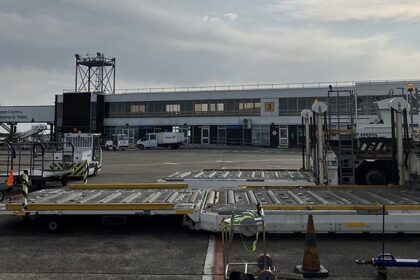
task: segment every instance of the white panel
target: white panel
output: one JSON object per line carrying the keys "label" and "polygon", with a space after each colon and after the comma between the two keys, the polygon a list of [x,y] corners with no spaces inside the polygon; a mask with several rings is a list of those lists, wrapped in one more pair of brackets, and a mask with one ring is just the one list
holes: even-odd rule
{"label": "white panel", "polygon": [[54,106],[0,106],[0,122],[14,122],[25,123],[36,122],[54,122],[54,118],[55,110]]}

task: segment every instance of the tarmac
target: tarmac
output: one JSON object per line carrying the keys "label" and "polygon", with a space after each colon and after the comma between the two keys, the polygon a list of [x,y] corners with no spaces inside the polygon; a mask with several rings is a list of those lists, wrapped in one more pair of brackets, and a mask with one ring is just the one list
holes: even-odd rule
{"label": "tarmac", "polygon": [[[221,279],[220,254],[221,243],[219,234],[195,231],[183,226],[181,217],[140,217],[131,221],[128,225],[103,226],[97,218],[69,219],[64,222],[64,228],[57,234],[49,233],[41,221],[22,221],[15,217],[0,217],[0,279],[162,279],[166,280],[173,279]],[[88,183],[135,182],[153,182],[176,171],[206,168],[301,168],[301,155],[299,150],[288,150],[229,147],[218,149],[142,150],[114,151],[104,151],[104,168],[98,176],[89,178]],[[321,263],[330,270],[330,279],[379,279],[374,267],[354,264],[356,259],[369,259],[378,255],[382,251],[381,235],[370,234],[350,235],[336,235],[319,234],[317,237]],[[278,271],[291,273],[296,265],[302,263],[305,236],[301,234],[291,235],[277,235],[269,234],[267,238],[267,251],[273,258]],[[387,235],[385,239],[385,249],[396,257],[403,258],[419,258],[420,240],[419,235]],[[263,249],[260,241],[255,252],[250,251],[251,239],[243,240],[237,235],[232,245],[230,262],[254,262]],[[389,269],[389,279],[420,279],[420,269],[406,268]]]}

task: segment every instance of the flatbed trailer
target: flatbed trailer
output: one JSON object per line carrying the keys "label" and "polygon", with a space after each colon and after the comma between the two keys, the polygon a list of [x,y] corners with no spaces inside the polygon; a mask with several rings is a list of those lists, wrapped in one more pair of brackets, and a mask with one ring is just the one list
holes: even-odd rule
{"label": "flatbed trailer", "polygon": [[306,229],[307,216],[311,214],[315,216],[317,233],[382,233],[382,219],[385,218],[385,233],[420,233],[420,191],[410,189],[383,187],[366,189],[358,187],[352,189],[332,188],[283,187],[218,189],[190,189],[184,184],[122,184],[88,185],[73,185],[70,190],[58,189],[45,189],[29,194],[26,207],[18,200],[10,201],[0,207],[0,214],[35,217],[41,216],[47,217],[53,221],[62,216],[78,216],[82,215],[103,216],[170,215],[183,215],[185,224],[193,229],[220,232],[222,221],[236,213],[256,210],[258,203],[265,210],[265,230],[270,233],[303,233]]}
{"label": "flatbed trailer", "polygon": [[204,170],[182,171],[178,171],[160,180],[160,182],[184,182],[188,183],[190,188],[214,188],[216,185],[220,188],[231,188],[249,184],[265,186],[275,185],[298,186],[314,186],[315,182],[312,171],[303,171],[295,169],[202,169]]}

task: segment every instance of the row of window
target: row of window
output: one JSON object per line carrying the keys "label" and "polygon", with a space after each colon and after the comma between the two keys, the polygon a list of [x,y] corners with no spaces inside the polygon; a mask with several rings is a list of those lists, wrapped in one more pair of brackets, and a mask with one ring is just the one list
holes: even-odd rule
{"label": "row of window", "polygon": [[[260,99],[228,99],[224,100],[199,100],[193,101],[189,100],[177,101],[159,101],[137,102],[121,102],[105,103],[105,117],[109,118],[128,117],[153,117],[176,116],[196,116],[201,115],[216,116],[220,115],[231,116],[247,116],[260,115]],[[353,104],[357,101],[358,111],[358,115],[372,115],[376,114],[376,109],[373,102],[388,97],[384,95],[381,96],[359,96],[355,99],[349,96],[331,97],[328,100],[329,109],[333,115],[339,114],[342,115],[347,115],[352,113]],[[299,116],[301,111],[311,107],[315,100],[327,102],[327,97],[288,97],[279,99],[279,116]]]}
{"label": "row of window", "polygon": [[178,116],[192,116],[205,114],[206,115],[242,115],[246,116],[251,115],[260,115],[260,103],[259,99],[230,99],[226,100],[218,100],[176,101],[160,101],[138,102],[123,102],[105,103],[105,117],[111,118],[122,117],[142,117],[165,116],[177,115]]}
{"label": "row of window", "polygon": [[373,102],[390,97],[386,95],[378,95],[374,96],[357,96],[357,99],[353,99],[356,97],[342,96],[338,97],[332,96],[328,99],[327,97],[307,97],[279,98],[279,116],[299,116],[302,110],[310,108],[316,100],[326,102],[330,111],[332,115],[349,115],[353,113],[354,103],[357,102],[358,114],[361,115],[374,115],[377,113],[377,109]]}

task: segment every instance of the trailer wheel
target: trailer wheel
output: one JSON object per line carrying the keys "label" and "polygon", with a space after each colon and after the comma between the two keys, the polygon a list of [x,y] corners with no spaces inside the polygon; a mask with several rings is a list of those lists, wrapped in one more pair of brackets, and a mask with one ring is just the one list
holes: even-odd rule
{"label": "trailer wheel", "polygon": [[144,146],[145,145],[142,144],[138,145],[138,148],[141,150],[145,149],[144,148]]}
{"label": "trailer wheel", "polygon": [[54,220],[50,220],[49,222],[48,220],[48,230],[53,233],[55,233],[59,231],[60,227],[58,221]]}
{"label": "trailer wheel", "polygon": [[68,175],[63,175],[61,179],[61,183],[64,188],[65,185],[66,187],[69,181],[69,179]]}
{"label": "trailer wheel", "polygon": [[387,184],[387,177],[384,171],[380,169],[371,169],[367,171],[365,175],[365,181],[367,185],[383,185]]}
{"label": "trailer wheel", "polygon": [[29,188],[29,192],[30,190],[31,192],[39,190],[45,188],[46,185],[44,181],[40,180],[32,180],[31,184]]}
{"label": "trailer wheel", "polygon": [[5,196],[5,192],[2,190],[0,190],[0,202],[2,202],[3,201]]}

